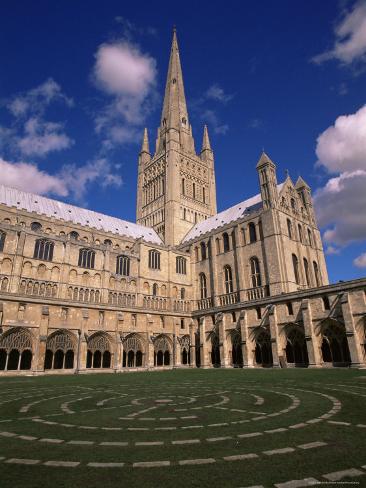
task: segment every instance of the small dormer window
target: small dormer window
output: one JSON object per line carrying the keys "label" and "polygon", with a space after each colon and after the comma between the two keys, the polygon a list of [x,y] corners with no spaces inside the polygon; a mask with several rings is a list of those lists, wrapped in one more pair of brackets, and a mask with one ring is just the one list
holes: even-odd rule
{"label": "small dormer window", "polygon": [[186,125],[187,121],[188,120],[184,117],[183,116],[182,121],[183,125]]}
{"label": "small dormer window", "polygon": [[176,83],[176,79],[174,77],[172,80],[172,84],[175,84]]}

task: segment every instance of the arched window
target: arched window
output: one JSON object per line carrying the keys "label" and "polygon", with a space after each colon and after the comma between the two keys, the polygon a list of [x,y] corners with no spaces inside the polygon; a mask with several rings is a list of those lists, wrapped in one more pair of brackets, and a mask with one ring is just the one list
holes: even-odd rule
{"label": "arched window", "polygon": [[90,269],[94,269],[95,259],[95,253],[92,249],[80,249],[79,254],[78,266]]}
{"label": "arched window", "polygon": [[217,237],[215,241],[216,243],[216,253],[219,254],[220,254],[220,239],[218,238]]}
{"label": "arched window", "polygon": [[226,294],[231,293],[233,292],[233,288],[232,271],[231,267],[228,265],[227,264],[224,268],[224,276],[225,292]]}
{"label": "arched window", "polygon": [[258,258],[254,257],[253,256],[250,260],[251,284],[252,283],[253,288],[257,287],[262,286],[262,282],[261,278],[259,262]]}
{"label": "arched window", "polygon": [[330,308],[330,302],[328,296],[327,297],[326,295],[322,297],[323,306],[324,310],[330,310],[331,306]]}
{"label": "arched window", "polygon": [[176,258],[176,273],[179,274],[186,274],[186,258],[179,256],[177,257]]}
{"label": "arched window", "polygon": [[181,188],[182,194],[185,195],[185,180],[183,177],[181,184],[182,185]]}
{"label": "arched window", "polygon": [[303,239],[302,228],[300,224],[298,224],[298,228],[299,240],[302,244],[303,243]]}
{"label": "arched window", "polygon": [[107,247],[112,246],[112,241],[109,239],[105,239],[104,241],[104,245],[109,246]]}
{"label": "arched window", "polygon": [[288,235],[291,240],[292,238],[292,224],[290,219],[287,219],[287,223]]}
{"label": "arched window", "polygon": [[321,286],[320,276],[319,273],[319,269],[317,264],[314,260],[313,263],[313,267],[314,273],[316,284],[317,287]]}
{"label": "arched window", "polygon": [[130,274],[130,258],[127,256],[123,255],[119,255],[118,257],[117,255],[116,268],[116,274],[122,275],[123,276],[129,276]]}
{"label": "arched window", "polygon": [[206,203],[206,198],[205,187],[202,188],[203,203]]}
{"label": "arched window", "polygon": [[69,235],[70,239],[74,240],[78,240],[79,236],[79,234],[75,231],[71,231]]}
{"label": "arched window", "polygon": [[180,297],[183,301],[185,298],[185,288],[181,288],[180,293]]}
{"label": "arched window", "polygon": [[200,287],[200,295],[201,299],[203,299],[207,298],[207,286],[206,277],[204,273],[200,273],[199,277]]}
{"label": "arched window", "polygon": [[207,251],[206,244],[203,242],[202,241],[200,245],[201,253],[201,260],[206,260],[207,258]]}
{"label": "arched window", "polygon": [[0,230],[0,251],[1,253],[4,249],[5,240],[6,236],[6,233]]}
{"label": "arched window", "polygon": [[306,258],[303,258],[304,267],[306,282],[307,286],[311,286],[310,276],[309,271],[309,267],[308,262]]}
{"label": "arched window", "polygon": [[53,258],[54,244],[52,241],[50,241],[43,239],[37,239],[35,243],[34,254],[34,258],[48,261],[52,261]]}
{"label": "arched window", "polygon": [[155,250],[150,250],[149,253],[149,268],[151,269],[155,269],[160,270],[160,252],[159,252]]}
{"label": "arched window", "polygon": [[154,282],[152,289],[152,294],[153,296],[157,296],[158,294],[158,285],[155,283]]}
{"label": "arched window", "polygon": [[249,242],[252,243],[256,242],[257,240],[257,236],[255,224],[252,222],[250,222],[248,226],[249,230]]}
{"label": "arched window", "polygon": [[292,254],[292,259],[294,275],[295,280],[296,284],[300,284],[299,268],[298,259],[296,255],[294,254]]}
{"label": "arched window", "polygon": [[294,210],[296,210],[296,206],[294,198],[290,198],[292,199],[290,201],[292,210],[296,211]]}
{"label": "arched window", "polygon": [[193,191],[192,192],[194,200],[196,197],[196,187],[194,182],[193,184],[193,189],[192,187]]}
{"label": "arched window", "polygon": [[42,225],[38,222],[32,222],[30,227],[32,231],[38,232],[39,231],[42,229]]}
{"label": "arched window", "polygon": [[223,235],[223,242],[224,252],[226,252],[230,251],[230,242],[229,235],[225,232]]}
{"label": "arched window", "polygon": [[311,247],[313,244],[312,234],[310,229],[307,230],[308,236],[308,242]]}

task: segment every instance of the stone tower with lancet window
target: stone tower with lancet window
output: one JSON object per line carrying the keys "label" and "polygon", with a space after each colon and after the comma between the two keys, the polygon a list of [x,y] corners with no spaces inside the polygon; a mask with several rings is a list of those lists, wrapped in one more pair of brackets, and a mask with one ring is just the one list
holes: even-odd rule
{"label": "stone tower with lancet window", "polygon": [[173,246],[179,244],[188,231],[197,223],[217,213],[214,162],[213,153],[210,144],[207,127],[204,127],[202,149],[197,153],[188,114],[179,52],[176,32],[174,29],[161,120],[157,133],[155,152],[150,152],[148,133],[145,128],[139,159],[138,171],[137,212],[137,223],[147,226],[153,227],[163,240],[165,244]]}

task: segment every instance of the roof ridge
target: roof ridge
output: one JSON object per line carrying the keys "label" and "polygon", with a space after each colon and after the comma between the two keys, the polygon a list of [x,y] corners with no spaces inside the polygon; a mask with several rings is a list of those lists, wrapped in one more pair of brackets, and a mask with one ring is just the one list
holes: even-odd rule
{"label": "roof ridge", "polygon": [[[158,244],[162,244],[161,239],[153,228],[148,227],[113,216],[78,206],[31,192],[29,192],[5,185],[0,183],[0,204],[15,207],[19,209],[23,209],[29,212],[34,212],[40,215],[44,215],[55,218],[62,221],[69,222],[83,226],[88,226],[100,230],[117,234],[123,232],[115,227],[112,229],[111,223],[105,222],[110,219],[114,222],[119,223],[125,227],[130,226],[131,233],[122,233],[125,237],[141,238]],[[65,212],[68,211],[70,218],[63,218],[67,215],[62,216],[53,209],[53,213],[50,208],[51,206],[56,207]],[[100,221],[100,226],[91,225],[87,218],[88,214],[93,219]],[[29,202],[30,199],[41,199],[43,207],[43,209],[37,208],[34,204],[39,205],[39,201]],[[9,190],[16,193],[17,200],[13,195],[9,197]],[[21,203],[17,202],[23,199],[28,201]],[[137,229],[141,231],[141,235],[137,235]],[[79,220],[77,214],[79,214]]]}

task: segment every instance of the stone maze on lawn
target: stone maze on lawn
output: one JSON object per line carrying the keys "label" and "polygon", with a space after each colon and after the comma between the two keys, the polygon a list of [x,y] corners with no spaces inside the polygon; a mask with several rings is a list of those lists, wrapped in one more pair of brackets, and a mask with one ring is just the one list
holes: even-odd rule
{"label": "stone maze on lawn", "polygon": [[366,487],[366,370],[239,370],[186,370],[134,373],[120,375],[100,374],[83,376],[13,377],[0,379],[0,487],[111,487],[117,486],[166,487],[270,487],[293,488],[333,481],[355,481]]}

